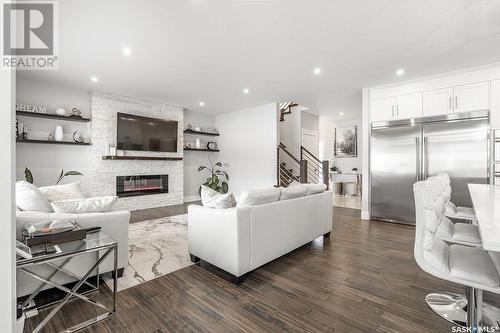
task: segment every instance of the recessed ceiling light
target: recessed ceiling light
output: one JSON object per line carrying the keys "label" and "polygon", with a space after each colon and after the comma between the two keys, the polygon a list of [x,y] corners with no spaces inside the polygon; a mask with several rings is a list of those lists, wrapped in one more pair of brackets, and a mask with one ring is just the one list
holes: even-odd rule
{"label": "recessed ceiling light", "polygon": [[122,53],[127,56],[131,56],[132,51],[130,47],[127,46],[122,48]]}
{"label": "recessed ceiling light", "polygon": [[90,79],[91,81],[96,83],[97,82],[100,80],[96,77],[94,76],[93,75]]}
{"label": "recessed ceiling light", "polygon": [[321,74],[321,68],[318,67],[314,69],[314,74],[317,75]]}
{"label": "recessed ceiling light", "polygon": [[249,89],[244,89],[243,92],[244,94],[248,94],[249,93]]}
{"label": "recessed ceiling light", "polygon": [[203,107],[205,104],[202,100],[200,103],[199,101],[199,105]]}
{"label": "recessed ceiling light", "polygon": [[399,69],[396,71],[396,75],[399,76],[403,75],[405,72],[405,70],[403,69]]}
{"label": "recessed ceiling light", "polygon": [[344,112],[340,112],[339,115],[342,116],[344,115]]}

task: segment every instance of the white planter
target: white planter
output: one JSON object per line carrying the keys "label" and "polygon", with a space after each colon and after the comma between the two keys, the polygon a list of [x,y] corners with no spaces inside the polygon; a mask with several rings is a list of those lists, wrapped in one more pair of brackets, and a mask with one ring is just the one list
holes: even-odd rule
{"label": "white planter", "polygon": [[62,141],[63,139],[64,134],[63,131],[62,126],[56,126],[55,131],[54,137],[55,141]]}

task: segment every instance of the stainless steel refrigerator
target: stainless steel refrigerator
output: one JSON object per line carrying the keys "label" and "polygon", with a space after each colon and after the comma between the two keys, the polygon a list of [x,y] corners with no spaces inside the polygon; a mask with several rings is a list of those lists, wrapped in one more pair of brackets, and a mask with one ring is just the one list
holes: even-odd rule
{"label": "stainless steel refrigerator", "polygon": [[428,177],[444,172],[448,173],[451,179],[452,193],[452,202],[459,206],[472,206],[467,186],[468,183],[489,183],[489,157],[490,153],[489,136],[489,111],[477,111],[476,112],[458,113],[441,116],[383,122],[373,122],[371,128],[370,162],[371,178],[371,219],[411,224],[415,223],[413,184]]}

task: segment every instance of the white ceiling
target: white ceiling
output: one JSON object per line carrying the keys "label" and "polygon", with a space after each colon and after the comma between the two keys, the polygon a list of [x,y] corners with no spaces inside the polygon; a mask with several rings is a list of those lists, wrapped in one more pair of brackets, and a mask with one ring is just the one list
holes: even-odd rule
{"label": "white ceiling", "polygon": [[[60,0],[60,71],[21,72],[20,77],[54,81],[77,87],[158,99],[203,112],[217,114],[270,102],[294,101],[322,115],[336,116],[343,110],[346,118],[359,116],[361,106],[361,88],[500,61],[500,0],[342,0],[178,0],[174,1],[156,0]],[[131,46],[133,56],[127,57],[121,53],[124,46]],[[397,78],[394,71],[404,67],[406,74]],[[312,70],[321,66],[322,74],[316,77]],[[98,76],[99,83],[90,83],[90,76]],[[247,87],[251,92],[246,95],[241,91]],[[198,106],[200,101],[206,102],[204,107]]]}

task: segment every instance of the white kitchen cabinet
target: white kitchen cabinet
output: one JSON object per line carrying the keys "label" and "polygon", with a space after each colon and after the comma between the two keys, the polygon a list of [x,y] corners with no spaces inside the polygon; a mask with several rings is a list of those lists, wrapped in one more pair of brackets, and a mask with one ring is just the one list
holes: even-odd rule
{"label": "white kitchen cabinet", "polygon": [[395,109],[395,119],[404,119],[422,117],[422,92],[407,94],[406,95],[396,96],[395,101],[396,105]]}
{"label": "white kitchen cabinet", "polygon": [[442,89],[438,89],[423,92],[423,117],[441,115],[453,112],[453,88],[446,88]]}
{"label": "white kitchen cabinet", "polygon": [[489,109],[489,81],[482,82],[469,84],[454,87],[454,98],[453,102],[454,106],[454,112],[465,112]]}
{"label": "white kitchen cabinet", "polygon": [[387,98],[375,99],[371,101],[370,109],[370,113],[371,121],[395,120],[395,97],[389,97]]}
{"label": "white kitchen cabinet", "polygon": [[491,98],[490,117],[491,129],[500,129],[500,80],[494,80],[492,81],[491,82]]}

